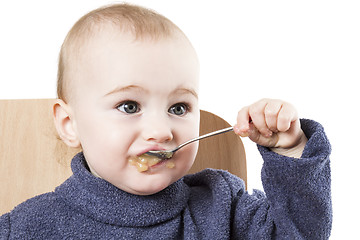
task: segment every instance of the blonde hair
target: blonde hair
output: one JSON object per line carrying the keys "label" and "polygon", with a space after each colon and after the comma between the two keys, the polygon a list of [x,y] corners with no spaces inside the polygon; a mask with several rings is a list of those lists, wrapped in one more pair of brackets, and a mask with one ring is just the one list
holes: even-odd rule
{"label": "blonde hair", "polygon": [[58,98],[66,101],[68,97],[70,77],[68,76],[69,69],[71,65],[70,60],[73,57],[79,55],[81,48],[92,35],[97,33],[105,25],[109,25],[110,24],[122,31],[132,33],[136,39],[150,38],[154,40],[171,36],[176,32],[185,36],[177,26],[168,19],[152,10],[144,8],[139,6],[127,4],[113,4],[96,9],[85,15],[76,22],[67,35],[62,45],[59,57],[57,83],[57,92]]}

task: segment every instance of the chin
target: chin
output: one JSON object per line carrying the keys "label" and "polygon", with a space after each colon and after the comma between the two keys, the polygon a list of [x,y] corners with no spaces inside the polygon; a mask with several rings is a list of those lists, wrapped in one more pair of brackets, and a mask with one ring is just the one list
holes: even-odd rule
{"label": "chin", "polygon": [[138,187],[132,188],[129,192],[136,195],[144,195],[142,196],[148,195],[152,195],[157,193],[161,191],[167,187],[169,185],[164,185],[166,186],[156,187],[152,186],[148,188],[144,187]]}
{"label": "chin", "polygon": [[136,186],[132,186],[129,192],[133,194],[140,195],[150,195],[154,194],[163,190],[173,183],[173,181],[155,180],[151,181],[147,181],[143,184],[137,184]]}

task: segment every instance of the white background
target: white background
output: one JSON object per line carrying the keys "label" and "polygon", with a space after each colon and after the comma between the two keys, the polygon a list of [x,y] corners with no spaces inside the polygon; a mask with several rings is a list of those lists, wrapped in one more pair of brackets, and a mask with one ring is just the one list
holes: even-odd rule
{"label": "white background", "polygon": [[[331,239],[340,239],[353,238],[358,235],[360,213],[358,196],[359,154],[359,111],[360,48],[360,2],[346,0],[330,1],[305,0],[301,1],[263,1],[209,0],[205,1],[183,0],[138,0],[129,2],[138,4],[154,9],[172,20],[185,32],[197,50],[201,64],[201,108],[220,115],[231,124],[235,123],[237,111],[242,107],[264,97],[285,99],[296,106],[301,117],[314,119],[322,123],[332,144],[332,188],[334,220]],[[35,0],[31,1],[19,0],[17,1],[1,1],[0,9],[0,99],[35,98],[55,98],[55,93],[58,53],[65,35],[74,23],[85,13],[111,1],[89,0],[67,0],[57,1]],[[255,145],[245,138],[244,142],[247,152],[249,189],[262,189],[260,174],[262,161]]]}

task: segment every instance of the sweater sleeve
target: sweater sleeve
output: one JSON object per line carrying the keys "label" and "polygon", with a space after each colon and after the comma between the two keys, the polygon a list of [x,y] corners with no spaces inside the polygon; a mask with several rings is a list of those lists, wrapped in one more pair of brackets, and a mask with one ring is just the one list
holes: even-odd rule
{"label": "sweater sleeve", "polygon": [[9,238],[10,230],[10,214],[8,213],[1,216],[0,217],[0,239],[7,239]]}
{"label": "sweater sleeve", "polygon": [[275,239],[327,239],[330,235],[332,220],[332,210],[330,184],[330,162],[329,157],[331,148],[322,126],[314,121],[301,119],[301,125],[303,130],[308,138],[308,141],[301,158],[292,158],[276,154],[267,148],[258,146],[260,152],[263,158],[264,162],[261,175],[264,189],[266,195],[256,190],[253,195],[243,194],[239,197],[237,207],[241,207],[248,206],[246,211],[238,211],[243,214],[235,217],[235,222],[244,221],[247,217],[248,227],[247,231],[251,240],[255,236]]}

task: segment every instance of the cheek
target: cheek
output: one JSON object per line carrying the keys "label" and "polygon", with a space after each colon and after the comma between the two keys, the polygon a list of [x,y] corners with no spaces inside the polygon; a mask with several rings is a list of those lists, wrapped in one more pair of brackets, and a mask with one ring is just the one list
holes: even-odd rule
{"label": "cheek", "polygon": [[186,167],[188,168],[187,171],[191,168],[194,162],[195,158],[197,154],[199,144],[198,140],[197,142],[194,142],[189,145],[187,152],[187,158],[189,158],[188,164],[190,164]]}
{"label": "cheek", "polygon": [[88,115],[79,122],[78,132],[79,138],[84,152],[88,156],[88,160],[95,161],[110,161],[118,161],[120,157],[125,157],[132,142],[135,136],[135,132],[133,128],[134,124],[130,124],[115,118],[107,118],[93,115],[93,116]]}
{"label": "cheek", "polygon": [[[196,113],[191,120],[179,128],[178,132],[179,136],[178,134],[180,140],[178,144],[181,144],[189,140],[198,136],[199,134],[199,117]],[[187,172],[191,167],[195,159],[197,153],[198,147],[198,141],[191,143],[183,148],[182,150],[178,150],[182,152],[179,157],[181,157],[181,164],[183,169]]]}
{"label": "cheek", "polygon": [[93,122],[97,128],[89,129],[85,134],[83,143],[83,149],[86,160],[96,174],[102,178],[112,183],[114,179],[118,179],[121,172],[128,167],[129,148],[133,142],[133,135],[131,127],[124,128],[118,125],[106,124],[97,123]]}
{"label": "cheek", "polygon": [[199,136],[199,131],[200,117],[200,113],[201,112],[197,111],[196,112],[192,114],[191,118],[188,118],[190,119],[183,124],[179,130],[179,135],[181,135],[184,142],[196,137]]}

